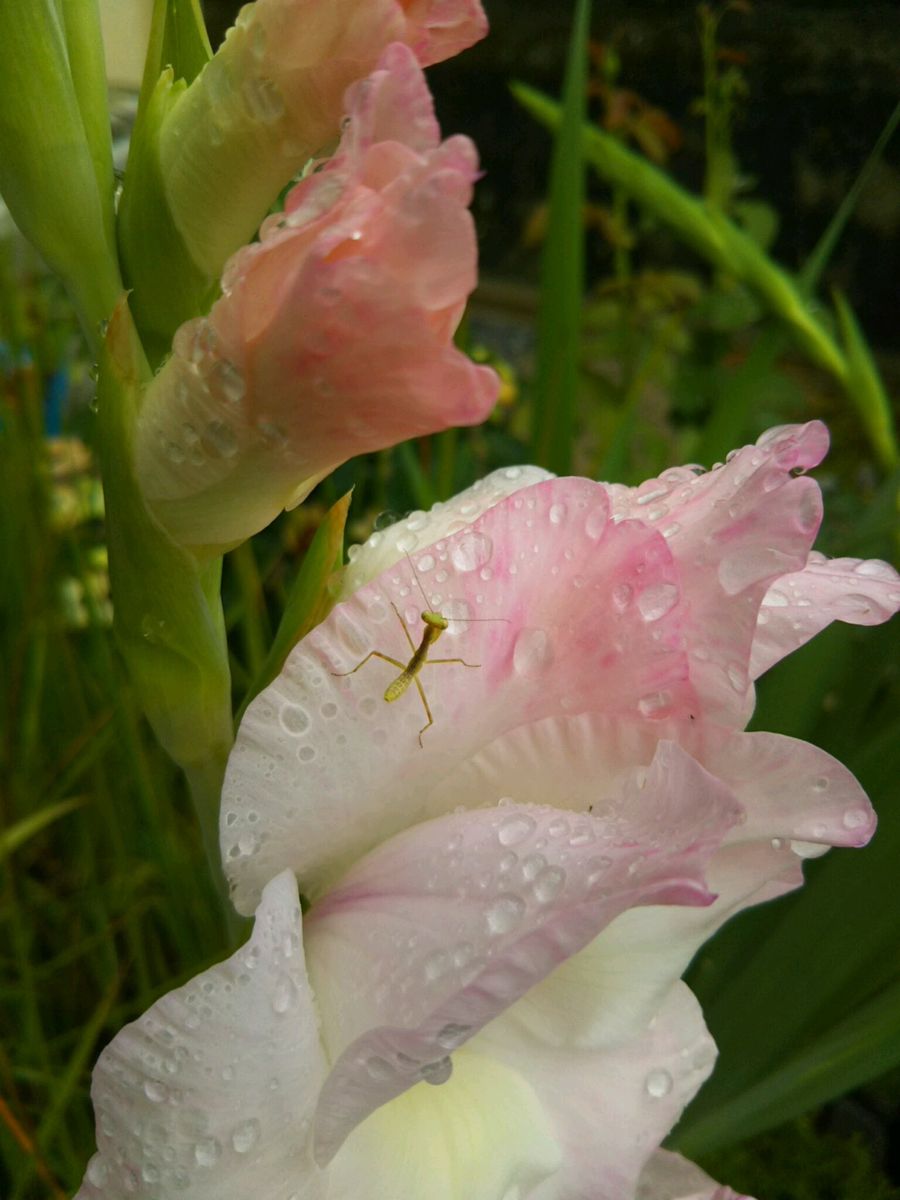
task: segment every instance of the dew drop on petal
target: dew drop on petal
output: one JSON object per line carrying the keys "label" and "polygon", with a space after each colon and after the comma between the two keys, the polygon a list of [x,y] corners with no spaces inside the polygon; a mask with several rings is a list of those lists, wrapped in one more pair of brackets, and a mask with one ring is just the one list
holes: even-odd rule
{"label": "dew drop on petal", "polygon": [[673,1085],[673,1078],[667,1070],[659,1069],[650,1072],[645,1079],[645,1089],[649,1096],[656,1099],[663,1098],[671,1092]]}
{"label": "dew drop on petal", "polygon": [[535,898],[538,902],[543,904],[550,903],[559,893],[565,884],[566,874],[562,867],[552,866],[547,868],[539,874],[532,885]]}
{"label": "dew drop on petal", "polygon": [[520,921],[525,911],[525,903],[521,898],[512,894],[505,894],[498,897],[487,910],[485,916],[488,932],[495,935],[500,935],[510,932]]}
{"label": "dew drop on petal", "polygon": [[448,1023],[440,1029],[436,1037],[437,1044],[447,1050],[454,1050],[465,1040],[471,1031],[472,1027],[464,1024]]}
{"label": "dew drop on petal", "polygon": [[638,708],[642,716],[652,719],[658,719],[666,715],[670,707],[672,698],[670,693],[666,691],[660,691],[643,696],[638,702]]}
{"label": "dew drop on petal", "polygon": [[420,1073],[423,1080],[431,1085],[438,1086],[448,1081],[452,1074],[453,1066],[449,1055],[437,1061],[423,1065],[420,1069]]}
{"label": "dew drop on petal", "polygon": [[842,823],[845,828],[849,830],[857,829],[867,824],[869,819],[866,810],[859,808],[849,809],[843,814]]}
{"label": "dew drop on petal", "polygon": [[677,603],[679,596],[678,587],[668,582],[649,586],[640,593],[637,604],[641,617],[648,623],[659,620],[669,612]]}
{"label": "dew drop on petal", "polygon": [[626,611],[632,602],[634,595],[632,587],[627,584],[620,584],[615,587],[612,592],[612,603],[616,611],[621,612]]}
{"label": "dew drop on petal", "polygon": [[555,525],[561,525],[565,518],[567,512],[565,504],[553,504],[549,510],[549,518],[551,523]]}
{"label": "dew drop on petal", "polygon": [[513,652],[513,667],[521,677],[530,678],[544,671],[552,663],[553,655],[551,643],[545,630],[537,628],[523,628],[516,637]]}
{"label": "dew drop on petal", "polygon": [[222,1148],[217,1139],[209,1137],[198,1140],[194,1147],[194,1157],[198,1166],[205,1167],[211,1167],[218,1161],[222,1153]]}
{"label": "dew drop on petal", "polygon": [[257,1142],[260,1135],[260,1124],[258,1120],[251,1118],[238,1125],[233,1131],[231,1137],[232,1146],[237,1153],[247,1153]]}
{"label": "dew drop on petal", "polygon": [[94,1154],[87,1165],[86,1176],[89,1182],[96,1187],[103,1188],[107,1182],[108,1176],[108,1165],[99,1152]]}
{"label": "dew drop on petal", "polygon": [[164,1084],[156,1080],[149,1079],[145,1081],[143,1089],[147,1099],[154,1103],[158,1103],[164,1101],[168,1095],[168,1090]]}
{"label": "dew drop on petal", "polygon": [[462,535],[453,545],[451,551],[451,560],[455,568],[459,571],[465,573],[473,571],[482,567],[490,560],[493,549],[492,539],[480,531],[472,530]]}
{"label": "dew drop on petal", "polygon": [[293,736],[297,736],[303,733],[309,728],[310,720],[306,711],[300,706],[293,704],[285,704],[279,714],[279,719],[284,731]]}
{"label": "dew drop on petal", "polygon": [[293,1005],[296,999],[297,991],[295,983],[290,977],[285,975],[277,981],[272,995],[272,1009],[278,1014],[286,1013]]}
{"label": "dew drop on petal", "polygon": [[497,834],[500,844],[506,847],[517,845],[532,834],[536,826],[534,819],[526,814],[516,814],[503,821],[498,829]]}
{"label": "dew drop on petal", "polygon": [[532,881],[547,867],[547,859],[541,853],[534,853],[526,857],[522,863],[522,874],[527,881]]}

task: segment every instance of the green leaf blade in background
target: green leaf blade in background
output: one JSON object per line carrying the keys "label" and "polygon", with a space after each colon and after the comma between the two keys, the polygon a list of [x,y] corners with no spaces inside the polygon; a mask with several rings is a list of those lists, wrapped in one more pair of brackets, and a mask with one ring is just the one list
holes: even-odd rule
{"label": "green leaf blade in background", "polygon": [[587,99],[587,52],[590,29],[591,0],[578,0],[568,54],[561,111],[552,160],[547,234],[543,250],[538,321],[532,441],[534,460],[559,475],[571,473],[580,355],[581,314],[584,289],[584,243],[583,216],[585,189],[582,138]]}

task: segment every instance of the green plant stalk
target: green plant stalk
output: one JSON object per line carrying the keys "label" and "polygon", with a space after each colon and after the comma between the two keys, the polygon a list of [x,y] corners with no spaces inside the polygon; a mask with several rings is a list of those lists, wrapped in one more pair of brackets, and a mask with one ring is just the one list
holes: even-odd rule
{"label": "green plant stalk", "polygon": [[[873,447],[882,466],[890,470],[900,459],[893,430],[885,431],[882,419],[878,431],[866,406],[870,403],[871,391],[862,397],[855,388],[856,376],[847,355],[809,309],[803,292],[785,271],[772,262],[747,235],[720,213],[713,212],[651,164],[596,128],[584,131],[585,154],[588,162],[613,185],[623,186],[636,201],[671,228],[688,245],[718,269],[739,279],[755,292],[775,316],[783,320],[812,359],[834,376],[858,409],[873,440]],[[540,121],[551,128],[558,128],[562,120],[560,106],[528,86],[516,83],[512,89],[519,102]]]}

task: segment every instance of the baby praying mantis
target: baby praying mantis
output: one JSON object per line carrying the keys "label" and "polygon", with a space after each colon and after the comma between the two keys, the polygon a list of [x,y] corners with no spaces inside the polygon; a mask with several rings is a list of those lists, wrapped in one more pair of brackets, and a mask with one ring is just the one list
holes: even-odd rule
{"label": "baby praying mantis", "polygon": [[[450,619],[426,606],[420,615],[424,625],[420,644],[416,645],[403,618],[392,600],[391,605],[403,630],[412,654],[406,663],[376,650],[371,651],[349,672],[331,672],[335,676],[344,677],[354,674],[373,658],[382,660],[399,669],[400,673],[385,689],[383,696],[385,702],[392,703],[400,699],[414,684],[419,694],[428,720],[418,734],[419,746],[424,749],[422,738],[424,734],[435,722],[419,676],[425,665],[440,665],[457,664],[470,668],[477,668],[481,665],[470,663],[458,657],[436,659],[429,657],[429,651],[449,625]],[[411,559],[410,565],[419,588],[427,606],[428,600]],[[504,618],[452,618],[460,620],[504,620]]]}

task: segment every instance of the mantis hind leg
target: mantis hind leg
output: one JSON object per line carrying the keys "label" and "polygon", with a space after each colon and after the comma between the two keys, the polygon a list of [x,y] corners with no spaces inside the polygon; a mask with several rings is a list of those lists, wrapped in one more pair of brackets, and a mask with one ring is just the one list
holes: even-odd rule
{"label": "mantis hind leg", "polygon": [[434,719],[423,688],[418,678],[414,677],[413,681],[415,684],[421,699],[428,719],[426,723],[419,732],[418,737],[420,748],[424,748],[422,739],[423,735],[434,723]]}
{"label": "mantis hind leg", "polygon": [[450,658],[442,659],[428,658],[422,665],[430,665],[459,664],[471,668],[478,668],[482,665],[469,663],[460,658]]}

